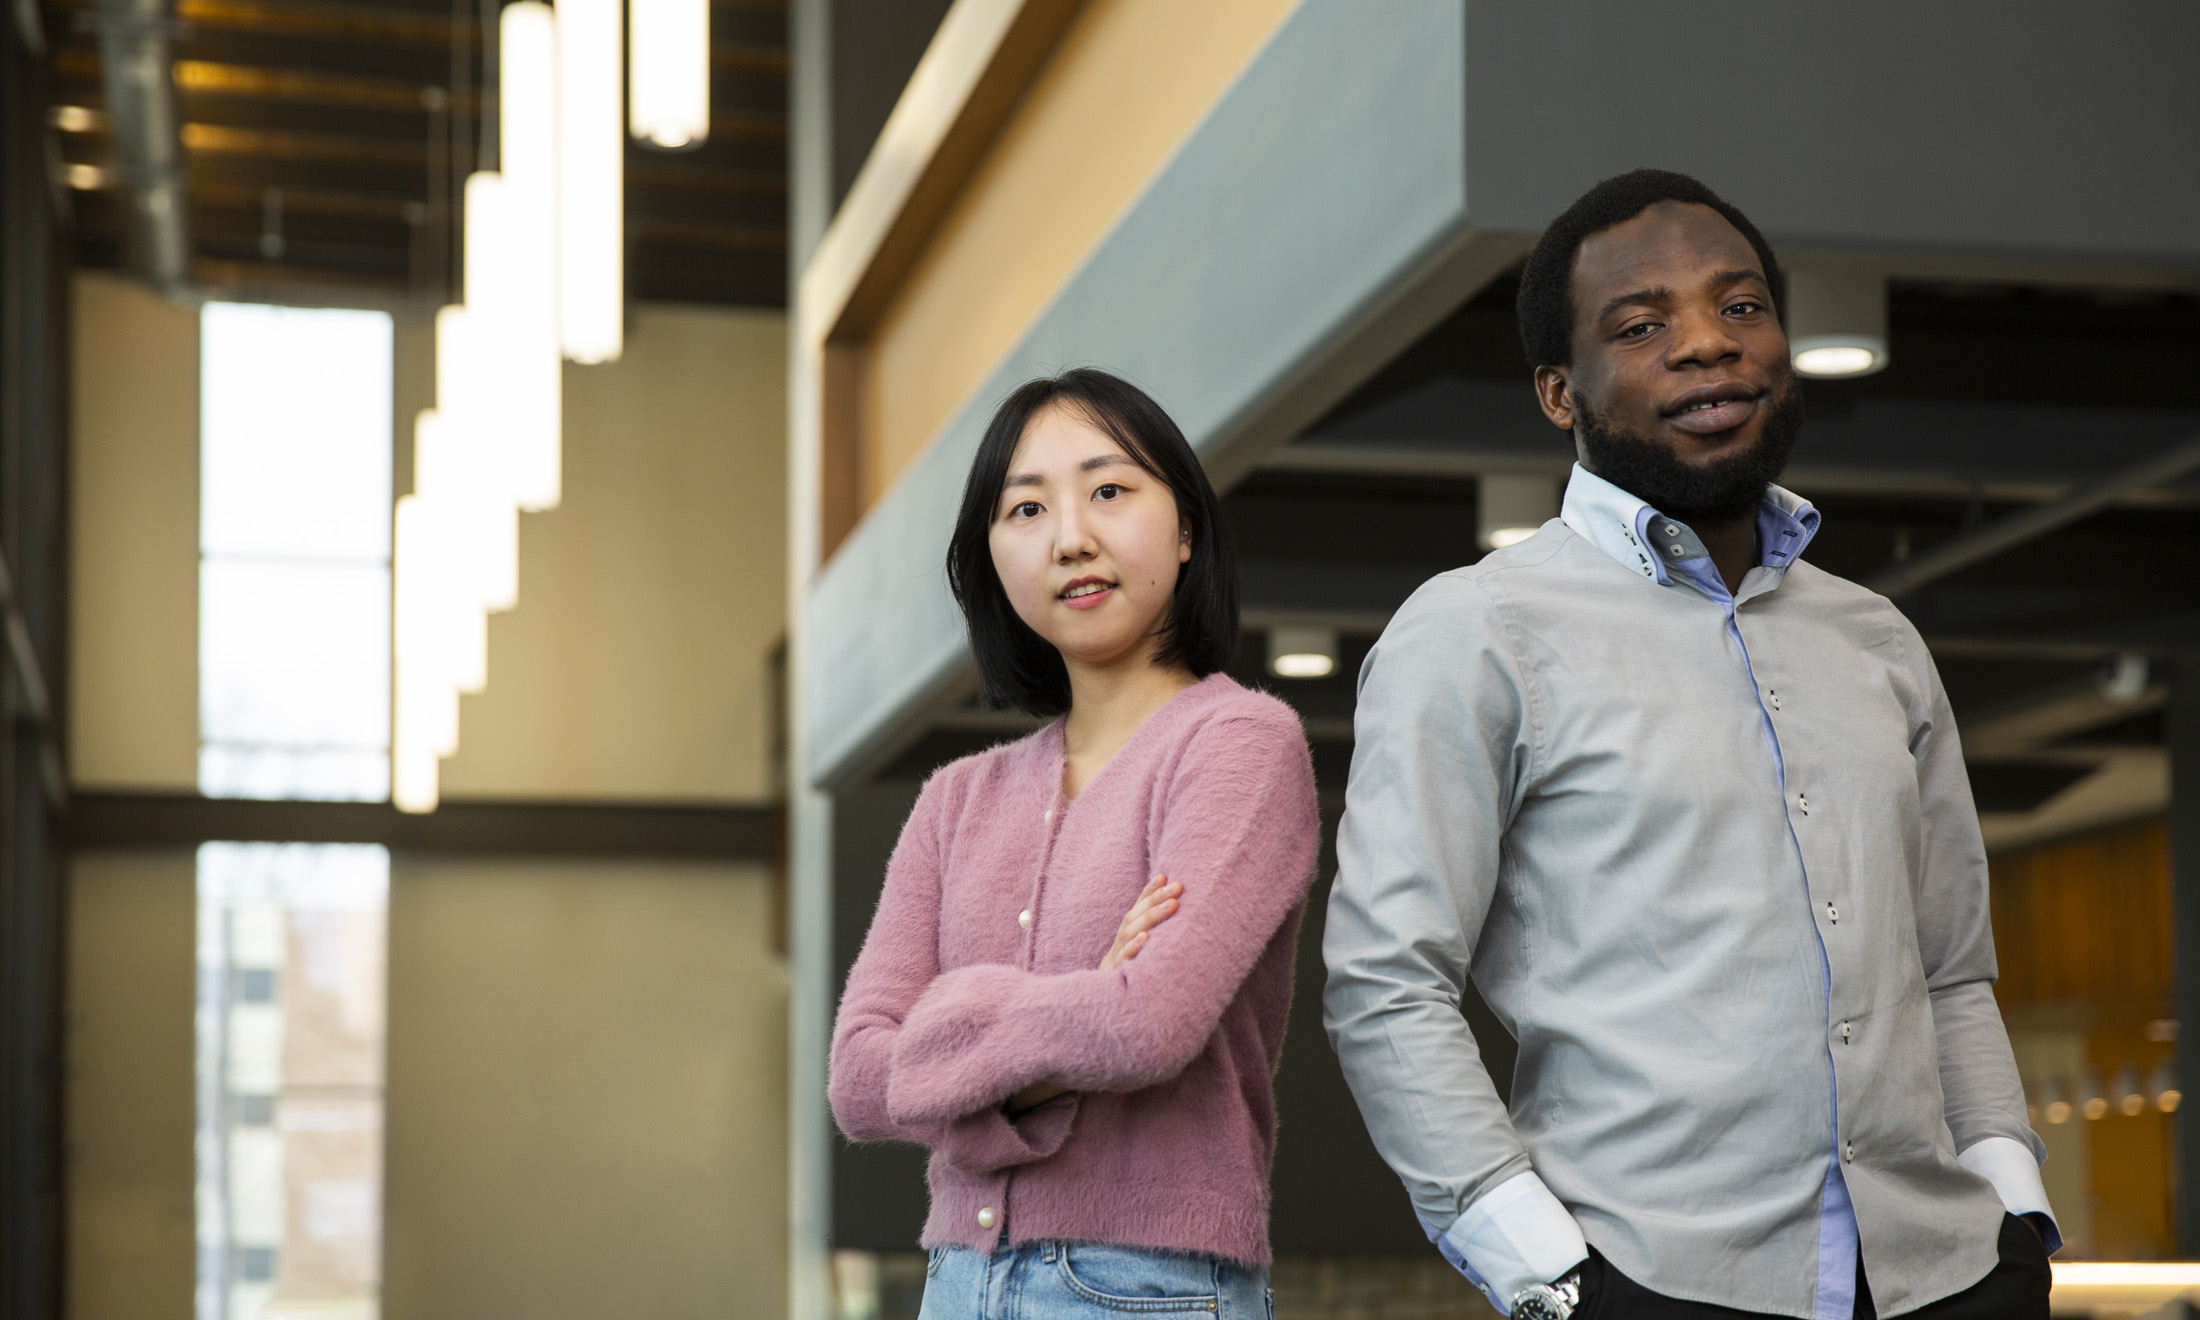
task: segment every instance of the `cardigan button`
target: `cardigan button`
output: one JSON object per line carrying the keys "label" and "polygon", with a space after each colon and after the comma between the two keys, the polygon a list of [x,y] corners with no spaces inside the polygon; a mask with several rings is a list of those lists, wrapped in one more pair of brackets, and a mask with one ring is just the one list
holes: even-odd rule
{"label": "cardigan button", "polygon": [[1033,920],[1033,914],[1031,910],[1027,909],[1020,912],[1017,917],[1017,922],[1020,927],[1027,930],[1031,927]]}
{"label": "cardigan button", "polygon": [[995,1226],[997,1219],[995,1212],[991,1207],[979,1209],[977,1216],[977,1222],[981,1228],[991,1229]]}

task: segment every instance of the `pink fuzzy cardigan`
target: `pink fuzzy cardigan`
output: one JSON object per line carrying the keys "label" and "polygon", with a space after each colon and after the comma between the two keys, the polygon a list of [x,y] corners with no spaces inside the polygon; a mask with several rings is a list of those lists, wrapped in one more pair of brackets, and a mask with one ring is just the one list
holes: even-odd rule
{"label": "pink fuzzy cardigan", "polygon": [[[992,1250],[1001,1244],[1060,1238],[1201,1253],[1256,1264],[1268,1264],[1269,1173],[1277,1124],[1271,1087],[1291,998],[1297,929],[1319,842],[1311,759],[1296,715],[1283,703],[1216,674],[1185,690],[1146,723],[1075,801],[1064,802],[1061,723],[944,767],[927,784],[901,834],[867,940],[852,970],[833,1033],[829,1097],[838,1125],[854,1141],[900,1140],[930,1147],[931,1208],[922,1243]],[[1097,970],[1138,891],[1157,871],[1184,885],[1180,908],[1128,964]],[[1002,1101],[1035,1081],[1075,1092],[1010,1120]]]}

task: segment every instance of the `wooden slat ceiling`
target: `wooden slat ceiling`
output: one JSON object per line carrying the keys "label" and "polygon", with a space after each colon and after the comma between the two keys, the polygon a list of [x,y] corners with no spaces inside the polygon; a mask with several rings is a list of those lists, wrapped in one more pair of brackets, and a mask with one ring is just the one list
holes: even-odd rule
{"label": "wooden slat ceiling", "polygon": [[[207,289],[358,289],[438,301],[453,297],[454,237],[449,199],[475,162],[481,135],[482,5],[463,0],[178,0],[172,57],[189,191],[194,280]],[[630,298],[773,306],[785,300],[787,37],[786,0],[714,0],[712,132],[700,149],[668,154],[629,141],[627,157],[628,290]],[[111,183],[86,189],[82,183],[112,178],[99,49],[79,1],[50,15],[56,136],[80,186],[73,188],[77,261],[98,268],[122,264],[124,211]]]}

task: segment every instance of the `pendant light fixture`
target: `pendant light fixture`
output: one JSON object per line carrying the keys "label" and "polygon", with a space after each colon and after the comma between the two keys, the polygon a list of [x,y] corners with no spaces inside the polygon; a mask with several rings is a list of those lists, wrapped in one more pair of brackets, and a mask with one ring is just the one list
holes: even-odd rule
{"label": "pendant light fixture", "polygon": [[616,361],[623,349],[623,156],[620,7],[618,0],[560,0],[556,13],[558,28],[558,133],[559,327],[564,355],[577,363]]}
{"label": "pendant light fixture", "polygon": [[710,125],[710,93],[709,0],[630,0],[629,73],[630,128],[633,136],[661,149],[676,150],[697,147],[707,138]]}
{"label": "pendant light fixture", "polygon": [[[464,182],[463,300],[436,315],[436,405],[416,419],[414,490],[396,506],[394,565],[395,708],[392,749],[393,801],[403,811],[433,811],[439,799],[439,762],[458,748],[459,697],[487,686],[487,614],[515,607],[518,596],[518,512],[554,510],[562,498],[562,382],[565,358],[589,364],[615,360],[623,350],[623,123],[619,0],[565,0],[555,12],[540,0],[515,0],[497,16],[497,170],[475,172]],[[656,97],[647,137],[667,147],[699,143],[708,128],[708,0],[641,14],[635,20],[637,34],[651,34]]]}

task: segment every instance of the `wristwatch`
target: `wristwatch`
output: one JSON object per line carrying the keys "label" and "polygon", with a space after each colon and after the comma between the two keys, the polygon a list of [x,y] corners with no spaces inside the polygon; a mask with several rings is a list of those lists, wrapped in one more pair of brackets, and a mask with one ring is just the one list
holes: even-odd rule
{"label": "wristwatch", "polygon": [[1511,1314],[1514,1320],[1570,1320],[1580,1300],[1581,1272],[1577,1269],[1552,1284],[1535,1284],[1520,1290],[1511,1299]]}

